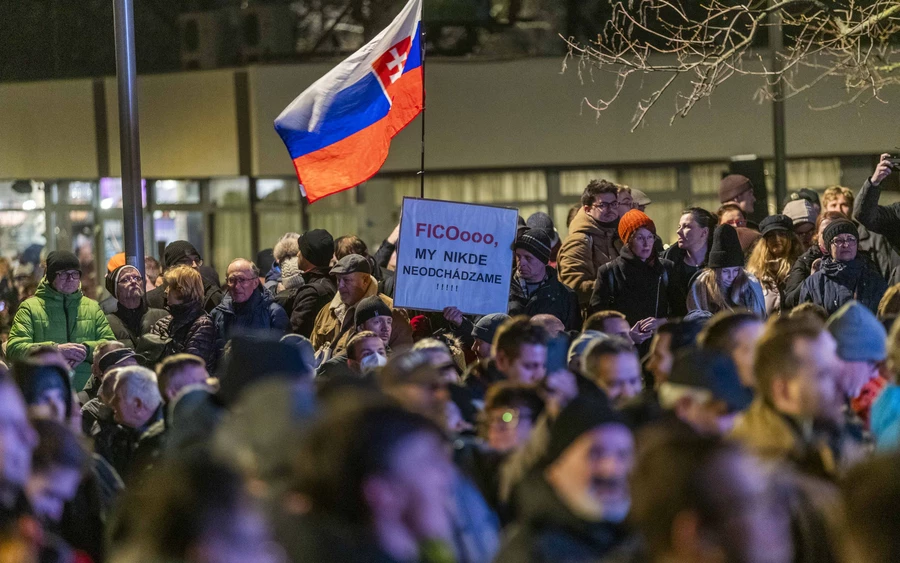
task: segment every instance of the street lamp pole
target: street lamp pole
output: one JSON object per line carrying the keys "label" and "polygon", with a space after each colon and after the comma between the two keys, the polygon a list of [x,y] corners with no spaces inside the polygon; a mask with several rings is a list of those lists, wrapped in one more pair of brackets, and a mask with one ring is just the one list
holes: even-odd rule
{"label": "street lamp pole", "polygon": [[[780,76],[782,69],[782,63],[780,56],[783,46],[782,16],[778,10],[774,10],[770,15],[770,24],[768,36],[772,69],[775,74],[775,82],[771,84],[771,91],[773,98],[773,126],[775,177],[775,207],[779,210],[787,195],[786,150],[786,138],[785,107],[783,97],[783,83]],[[774,6],[775,0],[769,0],[769,7]]]}
{"label": "street lamp pole", "polygon": [[133,17],[133,0],[114,0],[117,81],[118,87],[119,132],[120,141],[124,237],[126,263],[135,266],[144,275],[144,255],[142,185],[136,84],[137,80]]}

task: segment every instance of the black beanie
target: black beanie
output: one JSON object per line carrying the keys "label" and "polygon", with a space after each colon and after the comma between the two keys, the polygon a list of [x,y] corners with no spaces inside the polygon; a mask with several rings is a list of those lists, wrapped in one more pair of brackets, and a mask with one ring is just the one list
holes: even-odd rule
{"label": "black beanie", "polygon": [[709,253],[708,268],[719,268],[740,267],[744,267],[744,257],[737,231],[730,225],[724,224],[718,226],[715,230],[711,249]]}
{"label": "black beanie", "polygon": [[592,393],[580,395],[574,399],[565,407],[552,424],[547,449],[543,461],[544,468],[550,465],[583,434],[599,426],[607,424],[624,424],[624,420],[619,413],[614,410],[605,395]]}
{"label": "black beanie", "polygon": [[334,254],[334,240],[331,234],[327,230],[321,229],[314,229],[303,234],[298,241],[298,246],[302,257],[318,268],[327,268]]}
{"label": "black beanie", "polygon": [[52,283],[59,272],[70,270],[76,270],[81,272],[81,265],[76,255],[69,251],[63,250],[52,251],[47,257],[46,262],[47,267],[45,273],[46,279]]}
{"label": "black beanie", "polygon": [[829,253],[832,241],[836,236],[843,234],[849,234],[853,236],[858,240],[859,236],[858,228],[856,226],[852,221],[844,219],[838,219],[828,225],[823,232],[823,235],[825,246]]}
{"label": "black beanie", "polygon": [[377,294],[363,299],[358,302],[355,309],[354,325],[357,326],[361,325],[367,321],[380,316],[389,317],[392,315],[391,310]]}
{"label": "black beanie", "polygon": [[522,249],[527,251],[533,255],[545,265],[549,262],[551,251],[551,239],[547,232],[541,229],[527,229],[518,236],[513,249]]}
{"label": "black beanie", "polygon": [[275,263],[275,258],[273,248],[265,249],[257,253],[256,264],[262,276],[265,276],[272,268]]}
{"label": "black beanie", "polygon": [[168,270],[176,265],[178,261],[187,256],[196,255],[202,259],[200,254],[190,242],[182,240],[173,241],[173,242],[166,246],[164,253],[164,270]]}

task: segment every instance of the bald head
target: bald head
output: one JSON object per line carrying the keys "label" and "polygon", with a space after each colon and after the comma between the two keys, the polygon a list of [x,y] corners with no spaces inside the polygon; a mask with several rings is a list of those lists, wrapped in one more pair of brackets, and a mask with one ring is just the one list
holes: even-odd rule
{"label": "bald head", "polygon": [[235,303],[244,303],[250,299],[260,283],[259,278],[259,268],[252,262],[243,258],[239,258],[231,262],[226,270],[227,288]]}

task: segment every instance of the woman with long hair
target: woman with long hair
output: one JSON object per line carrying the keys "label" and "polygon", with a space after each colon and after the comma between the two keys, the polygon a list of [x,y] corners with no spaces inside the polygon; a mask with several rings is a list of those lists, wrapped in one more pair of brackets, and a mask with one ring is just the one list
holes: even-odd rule
{"label": "woman with long hair", "polygon": [[744,269],[744,257],[736,230],[731,225],[726,224],[716,227],[707,265],[694,279],[687,300],[688,311],[704,310],[714,314],[723,310],[745,309],[758,315],[762,318],[766,318],[767,314],[762,288],[757,278]]}
{"label": "woman with long hair", "polygon": [[793,230],[793,221],[785,215],[773,215],[763,219],[760,224],[761,239],[752,250],[747,265],[747,271],[757,277],[762,286],[767,311],[770,315],[781,311],[784,293],[785,283],[792,267],[803,251],[802,244]]}

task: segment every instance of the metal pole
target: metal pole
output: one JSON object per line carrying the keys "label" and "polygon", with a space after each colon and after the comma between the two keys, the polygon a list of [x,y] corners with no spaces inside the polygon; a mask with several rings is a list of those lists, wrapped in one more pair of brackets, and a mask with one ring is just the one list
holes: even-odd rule
{"label": "metal pole", "polygon": [[124,237],[126,263],[135,266],[144,276],[143,205],[141,191],[142,182],[140,160],[140,148],[136,83],[137,79],[133,19],[133,0],[114,0],[116,55],[121,163]]}
{"label": "metal pole", "polygon": [[425,119],[425,111],[426,113],[425,100],[426,93],[425,86],[425,51],[426,47],[425,40],[425,32],[423,28],[419,37],[420,43],[420,51],[422,74],[422,99],[423,105],[421,115],[421,140],[420,163],[420,169],[419,173],[420,179],[420,198],[425,199],[425,145],[426,138]]}
{"label": "metal pole", "polygon": [[[785,108],[783,98],[783,83],[780,77],[782,69],[782,63],[779,54],[783,48],[782,18],[777,10],[771,13],[771,26],[769,30],[769,43],[772,59],[772,69],[776,74],[776,81],[772,84],[773,106],[773,130],[775,173],[775,203],[776,209],[780,209],[787,196],[786,149],[786,139]],[[769,0],[769,6],[773,4],[774,0]]]}

